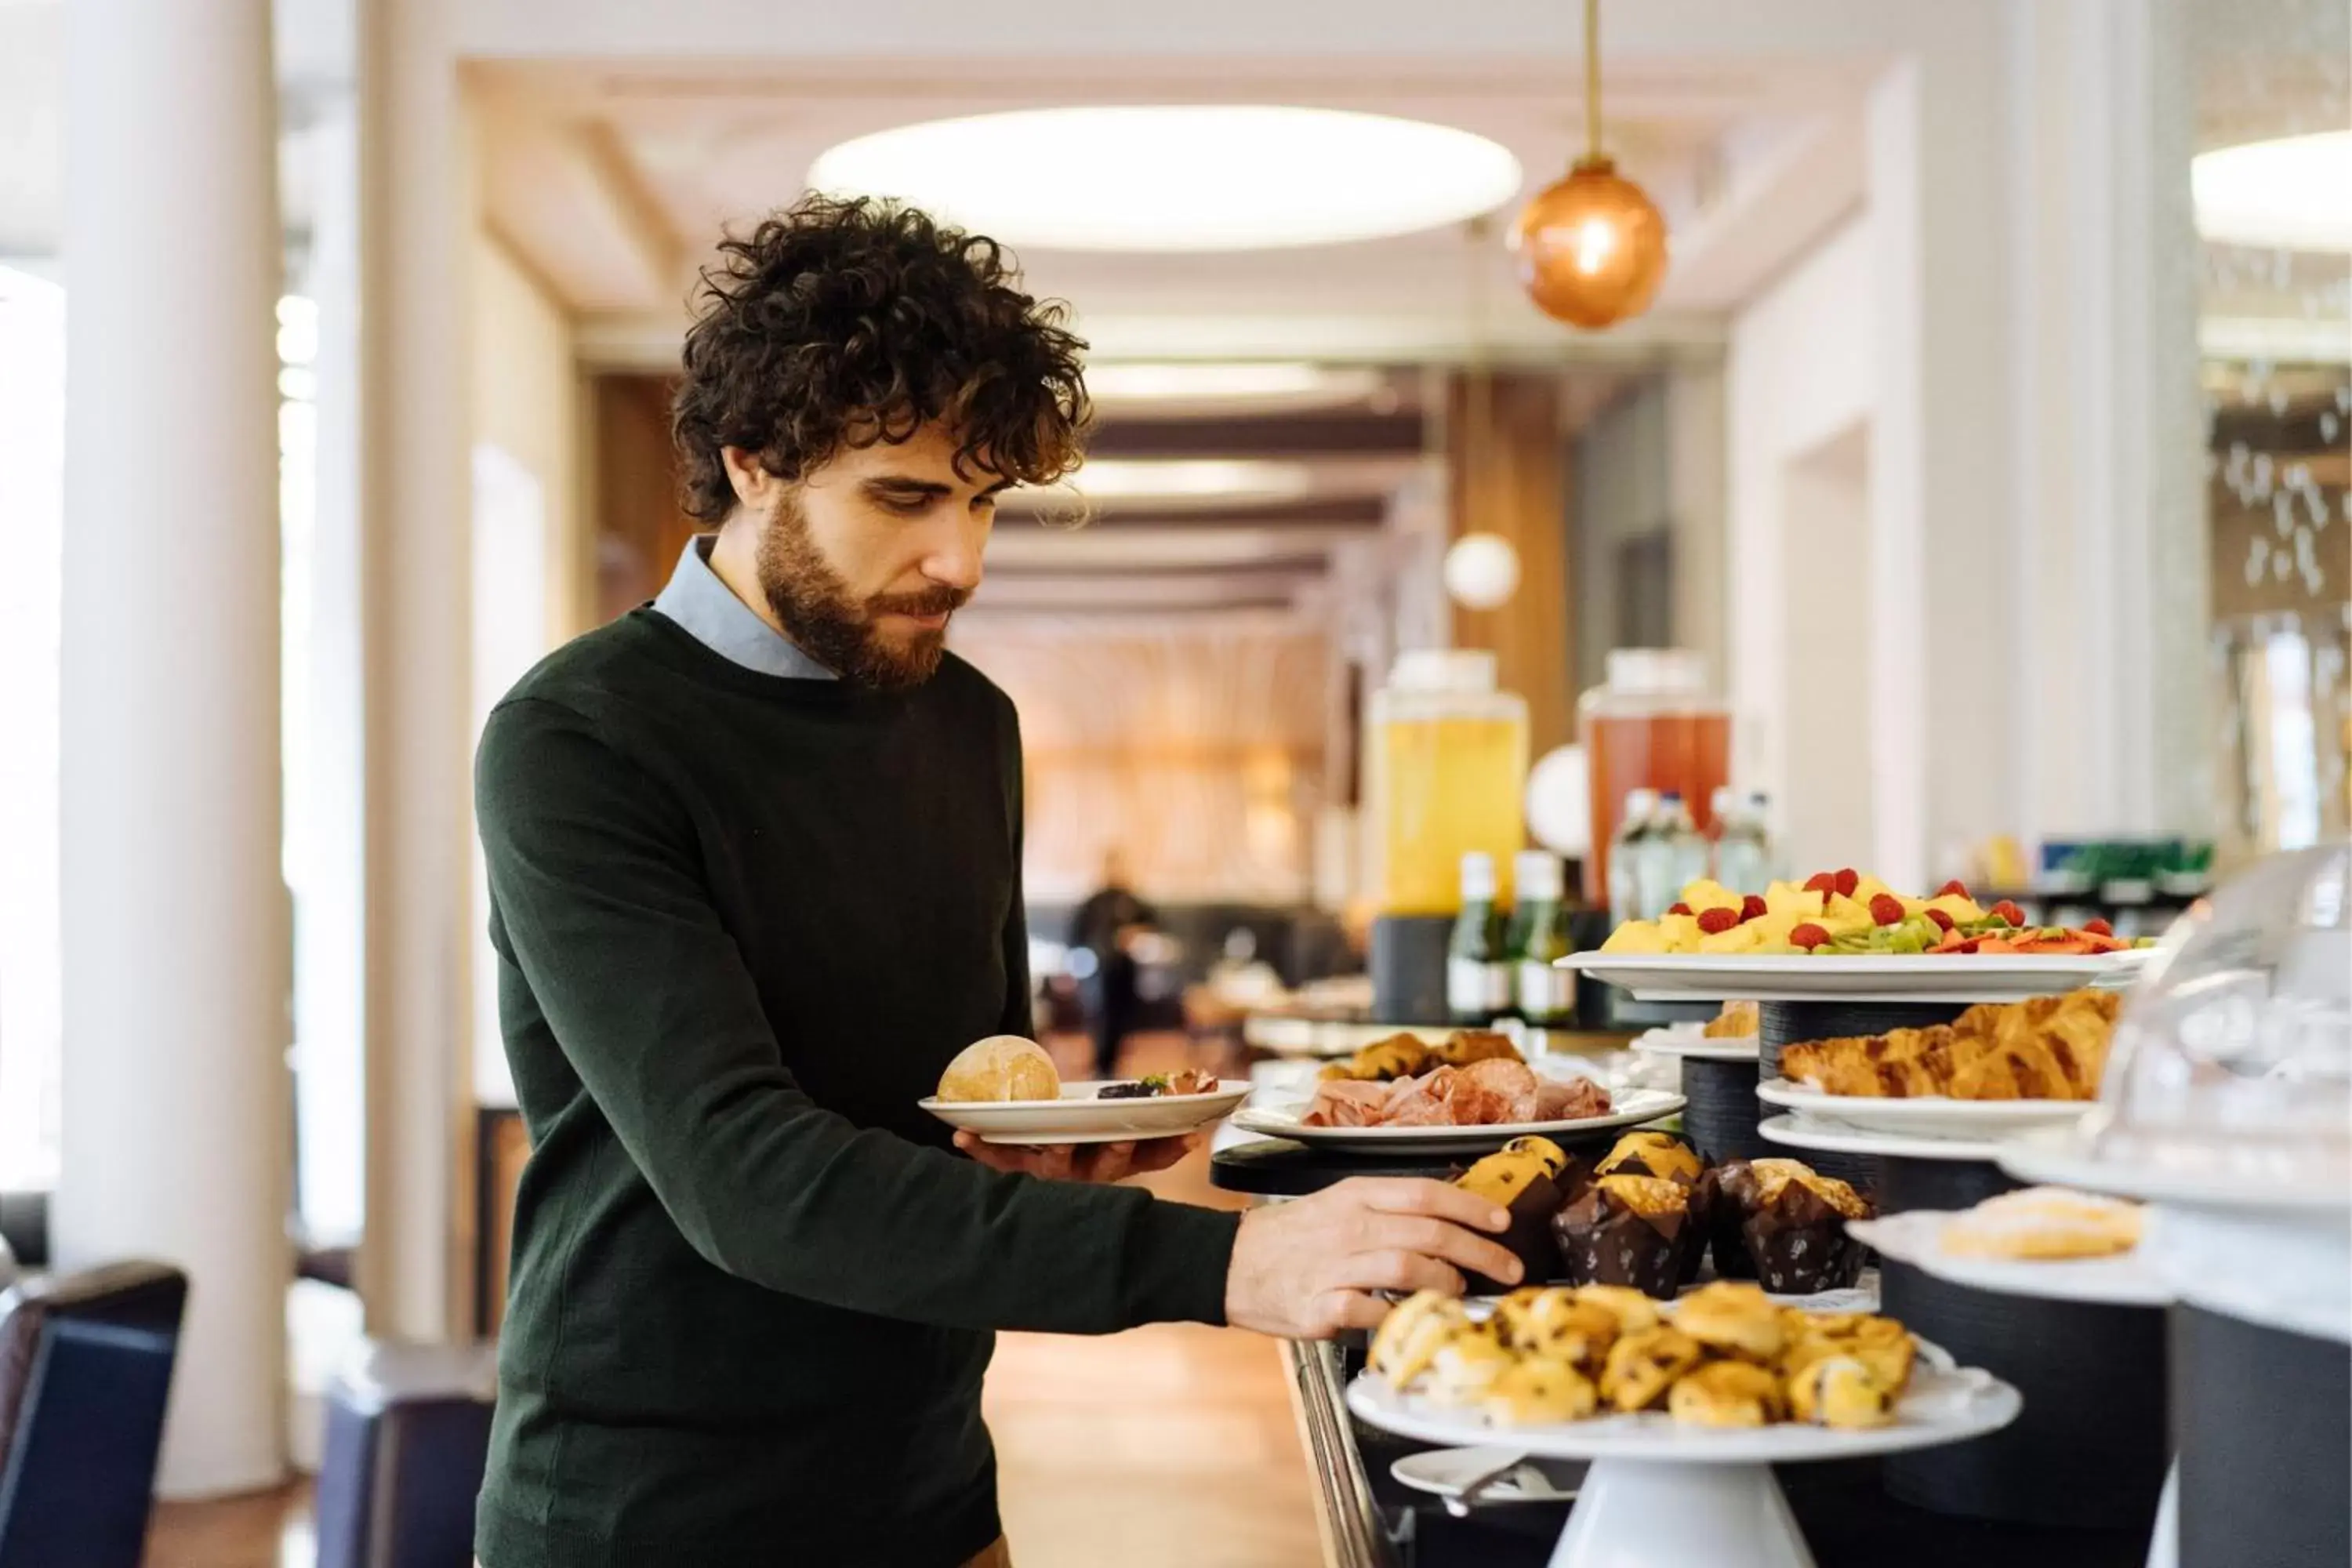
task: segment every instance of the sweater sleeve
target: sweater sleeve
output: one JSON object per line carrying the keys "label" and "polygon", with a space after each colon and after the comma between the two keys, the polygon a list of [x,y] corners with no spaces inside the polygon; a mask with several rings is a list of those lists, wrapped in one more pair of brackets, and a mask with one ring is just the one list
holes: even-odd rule
{"label": "sweater sleeve", "polygon": [[519,971],[587,1093],[688,1244],[716,1267],[764,1287],[836,1307],[943,1326],[1103,1333],[1153,1321],[1220,1321],[1236,1216],[1157,1199],[1139,1189],[1054,1183],[1007,1173],[852,1122],[812,1102],[786,1068],[747,966],[709,898],[691,827],[677,803],[567,707],[529,698],[507,702],[489,718],[477,759],[476,795],[500,949]]}
{"label": "sweater sleeve", "polygon": [[1024,772],[1017,718],[1009,700],[1003,706],[1008,729],[1001,758],[1005,774],[1004,785],[1013,849],[1013,888],[1003,939],[1003,964],[1008,992],[1000,1032],[1027,1037],[1036,1030],[1029,949],[1023,868],[1025,836],[1025,799]]}

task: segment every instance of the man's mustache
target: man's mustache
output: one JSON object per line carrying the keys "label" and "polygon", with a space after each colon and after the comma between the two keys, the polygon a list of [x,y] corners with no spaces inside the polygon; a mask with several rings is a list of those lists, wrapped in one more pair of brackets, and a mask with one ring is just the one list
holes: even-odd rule
{"label": "man's mustache", "polygon": [[971,598],[971,592],[941,585],[915,594],[877,596],[868,602],[869,615],[895,614],[928,617],[950,614],[962,606]]}

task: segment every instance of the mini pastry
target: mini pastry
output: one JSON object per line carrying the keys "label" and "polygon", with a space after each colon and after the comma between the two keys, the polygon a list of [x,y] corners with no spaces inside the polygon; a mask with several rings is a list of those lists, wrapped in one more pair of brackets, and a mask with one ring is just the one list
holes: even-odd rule
{"label": "mini pastry", "polygon": [[1674,1325],[1709,1350],[1767,1366],[1781,1355],[1787,1338],[1779,1310],[1759,1288],[1720,1280],[1690,1293],[1675,1306]]}
{"label": "mini pastry", "polygon": [[1523,1358],[1496,1379],[1486,1396],[1486,1411],[1491,1420],[1502,1426],[1528,1426],[1562,1423],[1588,1418],[1597,1410],[1598,1395],[1592,1381],[1579,1367],[1551,1357],[1538,1355]]}
{"label": "mini pastry", "polygon": [[1463,1030],[1454,1033],[1432,1052],[1437,1061],[1454,1067],[1465,1067],[1481,1060],[1495,1059],[1523,1061],[1524,1058],[1509,1037],[1500,1033],[1486,1030]]}
{"label": "mini pastry", "polygon": [[1895,1319],[1875,1316],[1860,1316],[1841,1331],[1826,1332],[1818,1328],[1791,1337],[1781,1361],[1783,1374],[1793,1377],[1818,1361],[1834,1356],[1847,1356],[1864,1363],[1882,1386],[1897,1394],[1907,1385],[1917,1351],[1907,1328]]}
{"label": "mini pastry", "polygon": [[1664,1178],[1686,1185],[1696,1185],[1703,1173],[1703,1163],[1689,1147],[1667,1133],[1638,1131],[1622,1136],[1594,1169],[1596,1176],[1621,1174]]}
{"label": "mini pastry", "polygon": [[1660,1326],[1663,1319],[1655,1300],[1645,1293],[1629,1287],[1600,1284],[1578,1287],[1574,1292],[1578,1301],[1600,1307],[1611,1312],[1617,1320],[1620,1335],[1642,1332]]}
{"label": "mini pastry", "polygon": [[1579,1299],[1578,1293],[1562,1287],[1513,1290],[1499,1302],[1493,1319],[1505,1343],[1521,1353],[1559,1360],[1595,1374],[1601,1369],[1608,1349],[1621,1332],[1617,1314],[1603,1306]]}
{"label": "mini pastry", "polygon": [[1609,1351],[1599,1392],[1617,1411],[1631,1412],[1654,1407],[1664,1399],[1675,1380],[1699,1363],[1702,1352],[1697,1342],[1673,1327],[1663,1327],[1621,1338]]}
{"label": "mini pastry", "polygon": [[1433,1290],[1422,1290],[1391,1309],[1376,1330],[1368,1352],[1368,1367],[1400,1391],[1426,1371],[1440,1346],[1469,1321],[1460,1300]]}
{"label": "mini pastry", "polygon": [[1809,1364],[1789,1380],[1788,1394],[1793,1416],[1797,1421],[1838,1428],[1867,1428],[1890,1425],[1894,1418],[1894,1396],[1863,1360],[1850,1355],[1828,1355]]}
{"label": "mini pastry", "polygon": [[1061,1083],[1050,1056],[1035,1041],[1007,1035],[986,1037],[966,1047],[950,1061],[938,1084],[937,1098],[943,1101],[1058,1100]]}
{"label": "mini pastry", "polygon": [[1702,1185],[1706,1196],[1717,1274],[1725,1279],[1759,1279],[1766,1289],[1777,1294],[1811,1294],[1853,1285],[1867,1248],[1846,1234],[1846,1221],[1867,1217],[1873,1208],[1849,1184],[1819,1173],[1800,1161],[1774,1158],[1728,1162],[1710,1171]]}
{"label": "mini pastry", "polygon": [[1478,1405],[1499,1377],[1519,1360],[1483,1325],[1458,1326],[1435,1351],[1423,1385],[1432,1402],[1454,1408]]}
{"label": "mini pastry", "polygon": [[1614,1174],[1597,1177],[1559,1213],[1554,1225],[1561,1275],[1572,1283],[1632,1286],[1663,1300],[1668,1299],[1695,1273],[1705,1242],[1705,1230],[1693,1210],[1697,1189],[1658,1176]]}
{"label": "mini pastry", "polygon": [[[1538,1137],[1521,1137],[1475,1162],[1455,1181],[1458,1185],[1507,1209],[1510,1222],[1497,1240],[1521,1260],[1524,1269],[1520,1282],[1534,1283],[1553,1279],[1558,1271],[1558,1250],[1551,1222],[1564,1199],[1558,1179],[1569,1166],[1568,1155],[1550,1141]],[[1512,1288],[1507,1283],[1474,1274],[1467,1279],[1472,1292],[1483,1294],[1498,1293]]]}
{"label": "mini pastry", "polygon": [[1940,1250],[1951,1256],[2016,1259],[2061,1259],[2110,1256],[2131,1250],[2139,1242],[2143,1215],[2138,1204],[2059,1188],[2036,1186],[2000,1194],[1953,1218],[1942,1229]]}
{"label": "mini pastry", "polygon": [[1668,1411],[1677,1422],[1716,1427],[1755,1427],[1769,1425],[1782,1418],[1783,1398],[1779,1380],[1772,1373],[1751,1363],[1735,1361],[1712,1363],[1685,1375],[1673,1384],[1668,1400]]}

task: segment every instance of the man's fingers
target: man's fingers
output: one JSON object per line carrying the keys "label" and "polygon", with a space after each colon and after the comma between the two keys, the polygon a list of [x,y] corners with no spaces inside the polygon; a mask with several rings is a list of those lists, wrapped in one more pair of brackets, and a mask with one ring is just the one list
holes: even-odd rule
{"label": "man's fingers", "polygon": [[1312,1314],[1314,1332],[1310,1337],[1324,1338],[1349,1329],[1375,1330],[1388,1314],[1389,1303],[1359,1289],[1329,1291],[1316,1299]]}
{"label": "man's fingers", "polygon": [[1506,1283],[1517,1283],[1522,1267],[1514,1254],[1488,1237],[1445,1222],[1420,1216],[1379,1215],[1373,1233],[1377,1245],[1386,1248],[1400,1249],[1449,1263],[1465,1271],[1479,1273]]}
{"label": "man's fingers", "polygon": [[1454,1184],[1424,1178],[1360,1178],[1368,1206],[1392,1215],[1427,1216],[1481,1230],[1499,1232],[1509,1223],[1507,1210]]}
{"label": "man's fingers", "polygon": [[1391,1248],[1351,1255],[1340,1262],[1332,1283],[1364,1290],[1382,1290],[1407,1293],[1427,1289],[1451,1295],[1461,1295],[1465,1282],[1458,1271],[1445,1263],[1407,1249]]}

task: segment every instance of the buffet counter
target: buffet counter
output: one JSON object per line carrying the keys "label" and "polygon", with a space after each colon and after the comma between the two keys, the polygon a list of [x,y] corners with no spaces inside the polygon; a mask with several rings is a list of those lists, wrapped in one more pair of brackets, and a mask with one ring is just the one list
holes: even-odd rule
{"label": "buffet counter", "polygon": [[[1542,1568],[1550,1561],[1567,1510],[1559,1504],[1533,1503],[1477,1508],[1465,1520],[1448,1516],[1440,1499],[1405,1488],[1389,1473],[1393,1462],[1429,1446],[1381,1432],[1356,1420],[1346,1408],[1344,1388],[1363,1364],[1359,1342],[1286,1344],[1285,1354],[1301,1439],[1317,1487],[1316,1500],[1327,1568]],[[1775,1470],[1819,1568],[2146,1568],[2148,1548],[2147,1530],[2063,1530],[1947,1517],[1895,1502],[1883,1491],[1878,1460],[1780,1466]],[[1564,1465],[1553,1472],[1565,1484],[1576,1468]]]}

